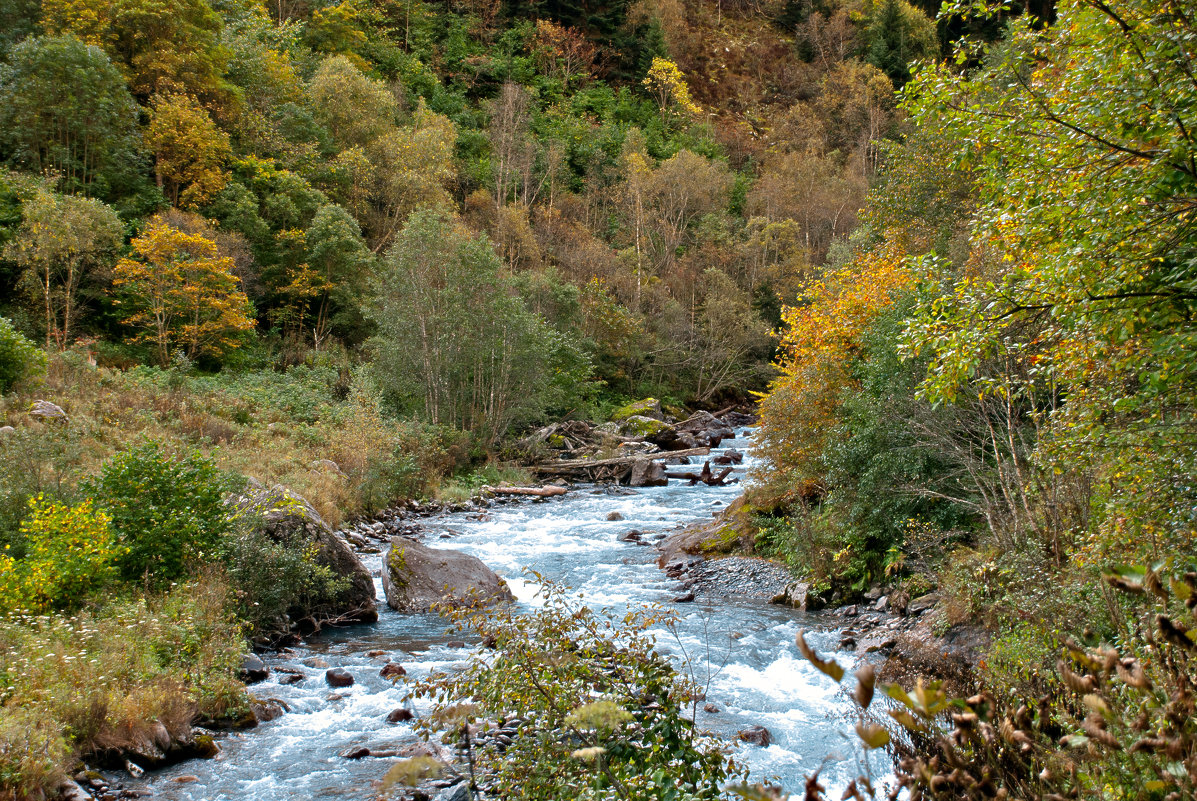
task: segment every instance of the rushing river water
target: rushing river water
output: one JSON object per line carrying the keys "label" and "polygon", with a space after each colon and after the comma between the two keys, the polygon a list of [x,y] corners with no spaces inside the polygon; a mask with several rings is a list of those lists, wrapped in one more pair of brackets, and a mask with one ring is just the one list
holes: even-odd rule
{"label": "rushing river water", "polygon": [[[303,670],[304,681],[284,686],[278,672],[251,690],[257,696],[284,700],[290,712],[255,729],[221,737],[222,755],[216,760],[187,762],[151,775],[137,785],[151,789],[155,798],[183,801],[317,799],[370,799],[392,759],[343,759],[338,753],[359,745],[377,749],[411,740],[410,724],[388,725],[384,716],[402,704],[406,689],[379,676],[380,659],[365,656],[371,650],[387,650],[414,680],[464,660],[464,651],[449,648],[445,621],[434,615],[400,615],[385,607],[380,581],[375,579],[381,609],[379,622],[323,632],[289,654],[267,658],[268,665]],[[698,724],[731,740],[737,757],[749,766],[754,780],[776,780],[791,792],[800,792],[805,775],[823,765],[823,784],[841,788],[860,768],[847,702],[833,683],[802,659],[795,646],[795,632],[813,623],[804,614],[758,601],[719,600],[699,603],[677,604],[679,637],[659,636],[662,649],[681,659],[683,651],[692,659],[691,669],[721,712],[699,712]],[[448,514],[425,520],[429,545],[455,548],[475,555],[507,579],[522,605],[534,609],[536,586],[527,582],[529,568],[584,593],[592,608],[644,602],[668,603],[677,594],[676,583],[657,569],[655,549],[617,541],[618,534],[634,528],[646,533],[668,531],[708,517],[738,496],[742,487],[690,487],[674,480],[671,486],[612,492],[600,487],[578,487],[562,498],[501,506],[479,513]],[[764,725],[773,735],[773,744],[764,748],[734,742],[736,732],[752,724]],[[325,665],[349,669],[357,681],[352,687],[333,691],[324,681]],[[808,638],[820,650],[835,648],[838,636],[816,633]],[[722,443],[744,451],[750,443],[742,439]],[[366,556],[367,567],[380,569],[381,558]],[[616,511],[623,520],[607,520]]]}

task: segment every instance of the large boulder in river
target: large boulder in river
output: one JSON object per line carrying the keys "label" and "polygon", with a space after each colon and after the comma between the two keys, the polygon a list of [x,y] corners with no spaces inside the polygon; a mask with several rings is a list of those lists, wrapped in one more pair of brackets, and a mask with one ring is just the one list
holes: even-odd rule
{"label": "large boulder in river", "polygon": [[498,602],[515,600],[506,582],[475,557],[457,551],[430,548],[410,540],[395,537],[384,559],[383,584],[388,605],[401,613],[428,612],[434,605],[463,606],[483,606]]}
{"label": "large boulder in river", "polygon": [[696,441],[700,447],[717,447],[722,440],[735,438],[735,432],[720,419],[708,412],[699,410],[675,426],[681,441]]}
{"label": "large boulder in river", "polygon": [[261,532],[277,543],[299,550],[311,549],[315,561],[348,581],[347,585],[334,599],[307,608],[287,610],[292,619],[317,626],[329,622],[371,622],[377,620],[377,610],[372,576],[354,553],[346,540],[331,530],[316,510],[302,497],[279,485],[267,488],[252,480],[243,493],[231,501],[237,510]]}
{"label": "large boulder in river", "polygon": [[633,415],[620,422],[620,433],[625,436],[652,441],[657,438],[674,436],[672,427],[662,421],[642,415]]}

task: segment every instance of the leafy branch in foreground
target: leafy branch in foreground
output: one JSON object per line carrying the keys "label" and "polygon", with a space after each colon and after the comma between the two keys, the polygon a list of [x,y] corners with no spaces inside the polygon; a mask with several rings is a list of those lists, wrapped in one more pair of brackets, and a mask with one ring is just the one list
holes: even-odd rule
{"label": "leafy branch in foreground", "polygon": [[[699,688],[678,673],[667,657],[657,653],[652,630],[671,627],[674,618],[657,607],[647,606],[616,617],[613,612],[593,610],[561,586],[537,576],[544,607],[531,615],[512,607],[484,610],[446,610],[458,631],[472,631],[495,650],[473,656],[466,668],[451,675],[435,674],[415,686],[414,696],[432,699],[435,711],[424,720],[426,734],[437,728],[467,748],[474,772],[493,781],[497,797],[557,800],[566,792],[577,799],[714,799],[722,797],[721,785],[740,771],[715,740],[702,734],[683,713]],[[473,733],[497,724],[519,728],[509,745],[498,738],[472,741]]]}
{"label": "leafy branch in foreground", "polygon": [[[856,732],[868,748],[890,747],[895,756],[897,784],[887,796],[892,799],[906,789],[911,800],[1020,798],[1065,799],[1101,797],[1177,801],[1197,793],[1197,572],[1190,571],[1169,580],[1157,567],[1120,567],[1105,578],[1122,597],[1108,599],[1126,614],[1116,643],[1085,644],[1066,640],[1052,688],[1037,700],[1009,698],[983,691],[966,699],[949,697],[935,681],[908,692],[896,684],[879,687],[894,703],[885,711],[893,722],[885,727],[865,717],[874,696],[875,676],[871,665],[857,671],[854,695],[862,714]],[[801,631],[797,638],[800,651],[819,670],[839,682],[845,671],[833,660],[823,660],[806,644]],[[850,785],[843,798],[876,798],[879,792],[865,776]],[[825,797],[815,774],[808,782],[806,798],[816,801]],[[745,787],[742,798],[761,798],[759,789]]]}

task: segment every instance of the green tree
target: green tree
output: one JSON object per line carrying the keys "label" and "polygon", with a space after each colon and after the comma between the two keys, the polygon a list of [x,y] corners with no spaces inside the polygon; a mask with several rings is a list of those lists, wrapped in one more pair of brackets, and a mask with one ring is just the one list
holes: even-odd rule
{"label": "green tree", "polygon": [[867,54],[868,62],[889,76],[896,86],[900,87],[910,80],[911,75],[910,66],[914,61],[934,56],[938,51],[939,43],[934,22],[921,11],[903,0],[874,0],[866,32]]}
{"label": "green tree", "polygon": [[939,403],[984,395],[1004,403],[1011,388],[980,367],[999,359],[1012,363],[1064,401],[1040,445],[1039,459],[1055,471],[1087,470],[1097,481],[1094,506],[1082,502],[1080,522],[1051,516],[1060,499],[1048,495],[1039,510],[1050,530],[1067,539],[1096,507],[1097,531],[1080,559],[1181,559],[1192,554],[1193,471],[1197,470],[1197,363],[1190,356],[1197,344],[1197,226],[1197,135],[1187,121],[1197,103],[1190,56],[1181,44],[1197,34],[1184,3],[1123,0],[1109,4],[1070,0],[1058,4],[1059,20],[1043,31],[1030,18],[1011,21],[1007,39],[984,54],[983,67],[964,79],[946,66],[928,70],[912,83],[910,110],[917,125],[941,131],[955,144],[957,161],[976,170],[979,201],[973,224],[972,254],[962,274],[948,276],[946,295],[928,297],[910,334],[910,348],[932,356],[924,392]]}
{"label": "green tree", "polygon": [[120,72],[100,48],[86,45],[72,35],[30,38],[14,47],[0,68],[0,151],[5,161],[61,181],[60,190],[107,198],[129,183],[141,164],[137,134],[138,109]]}
{"label": "green tree", "polygon": [[97,200],[58,194],[42,189],[23,203],[23,221],[15,237],[4,250],[5,255],[23,268],[23,281],[40,297],[46,331],[46,346],[64,349],[70,345],[78,314],[78,293],[85,281],[109,266],[123,240],[124,228],[114,210]]}
{"label": "green tree", "polygon": [[409,403],[431,422],[474,431],[485,444],[493,443],[516,422],[530,418],[543,410],[551,384],[554,354],[561,342],[542,320],[530,313],[501,274],[502,263],[485,236],[472,237],[442,211],[424,210],[413,214],[380,265],[373,284],[375,296],[373,314],[380,332],[374,341],[381,385],[394,397]]}
{"label": "green tree", "polygon": [[327,204],[317,211],[305,235],[307,264],[320,276],[322,289],[314,299],[311,324],[314,348],[319,350],[333,330],[338,329],[344,332],[360,331],[363,325],[362,308],[362,297],[367,287],[367,271],[373,264],[373,257],[364,243],[358,223],[339,205]]}

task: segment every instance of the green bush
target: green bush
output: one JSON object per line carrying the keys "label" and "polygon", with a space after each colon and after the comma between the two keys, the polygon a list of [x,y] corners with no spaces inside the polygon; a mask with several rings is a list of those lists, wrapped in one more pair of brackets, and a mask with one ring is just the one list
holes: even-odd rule
{"label": "green bush", "polygon": [[17,330],[7,318],[0,317],[0,394],[8,392],[18,381],[43,373],[46,365],[46,356],[44,352]]}
{"label": "green bush", "polygon": [[314,560],[315,544],[305,552],[275,541],[261,532],[251,530],[231,538],[228,559],[228,575],[235,592],[238,616],[246,624],[248,636],[268,639],[276,635],[289,633],[291,629],[291,616],[316,607],[332,599],[346,588],[348,582]]}
{"label": "green bush", "polygon": [[182,577],[195,566],[218,558],[232,524],[222,498],[231,487],[230,478],[216,467],[212,460],[197,452],[174,456],[158,442],[149,441],[116,454],[103,465],[99,475],[87,483],[86,488],[111,516],[113,527],[125,549],[119,563],[122,577],[128,581],[142,581],[149,587],[162,587]]}
{"label": "green bush", "polygon": [[[417,684],[415,696],[432,698],[435,711],[424,719],[425,728],[445,730],[448,739],[464,740],[472,747],[473,767],[496,781],[498,796],[547,801],[564,798],[681,801],[722,798],[721,786],[734,775],[734,766],[715,740],[702,734],[691,720],[701,689],[677,672],[671,662],[657,651],[652,631],[671,627],[671,620],[658,609],[646,608],[618,615],[592,609],[557,584],[542,585],[543,608],[530,616],[508,606],[477,613],[465,610],[450,613],[461,630],[470,629],[495,646],[494,652],[474,656],[464,668],[448,675],[435,674]],[[523,721],[519,735],[505,750],[492,741],[472,742],[473,721],[506,719],[516,715]]]}

